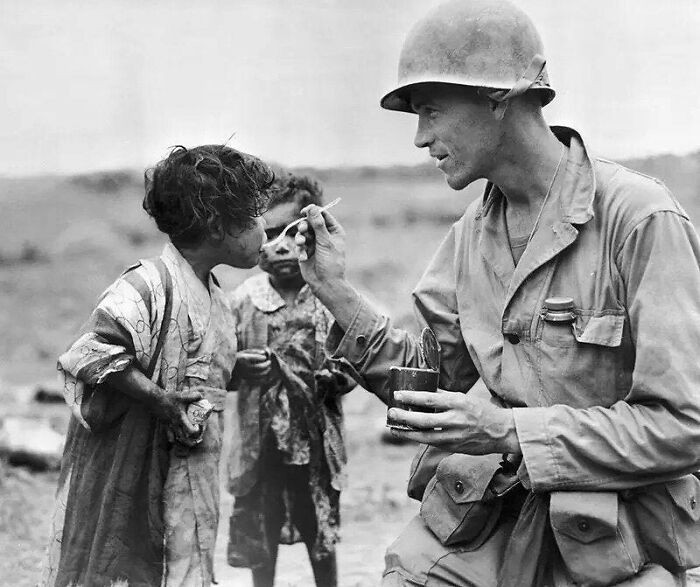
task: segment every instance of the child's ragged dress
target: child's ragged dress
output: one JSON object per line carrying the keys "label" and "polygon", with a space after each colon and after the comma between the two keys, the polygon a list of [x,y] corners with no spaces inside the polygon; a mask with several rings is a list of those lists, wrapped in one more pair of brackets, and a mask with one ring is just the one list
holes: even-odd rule
{"label": "child's ragged dress", "polygon": [[[109,585],[117,576],[127,579],[130,585],[160,585],[198,587],[212,583],[214,548],[219,511],[219,482],[218,467],[221,445],[223,401],[235,358],[236,347],[235,332],[225,297],[212,275],[207,289],[173,244],[167,244],[158,262],[146,260],[127,271],[107,289],[78,339],[58,361],[67,400],[73,411],[64,457],[44,585]],[[209,419],[202,443],[191,449],[170,443],[165,426],[140,404],[99,384],[110,374],[135,362],[145,371],[158,338],[165,305],[165,293],[157,263],[168,269],[172,280],[172,310],[160,359],[153,377],[167,392],[202,385],[219,389],[206,395],[218,410]],[[94,407],[100,404],[107,407],[96,420]]]}
{"label": "child's ragged dress", "polygon": [[[265,272],[246,280],[232,295],[232,305],[240,348],[269,348],[272,355],[272,373],[270,382],[262,385],[234,379],[232,386],[238,393],[229,474],[229,489],[235,497],[234,511],[231,520],[228,553],[229,565],[253,568],[271,563],[266,518],[272,508],[284,508],[282,515],[286,521],[279,543],[298,542],[302,537],[292,523],[294,509],[302,499],[309,503],[303,519],[316,525],[311,556],[318,559],[334,552],[339,526],[339,493],[344,484],[345,449],[343,440],[340,396],[353,388],[356,383],[343,370],[344,365],[325,358],[324,343],[331,321],[330,314],[305,285],[289,307],[271,284]],[[322,383],[318,377],[322,372],[326,375]]]}

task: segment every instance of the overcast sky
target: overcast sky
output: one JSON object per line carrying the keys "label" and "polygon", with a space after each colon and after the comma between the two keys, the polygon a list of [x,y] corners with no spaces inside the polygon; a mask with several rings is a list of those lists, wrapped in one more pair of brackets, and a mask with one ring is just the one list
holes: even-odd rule
{"label": "overcast sky", "polygon": [[[403,37],[415,20],[437,1],[431,0],[101,0],[1,0],[0,15],[0,175],[147,166],[165,154],[169,145],[222,142],[235,133],[231,145],[288,165],[376,165],[423,162],[428,157],[413,146],[414,116],[380,110],[378,98],[395,83],[397,61]],[[696,0],[515,0],[534,18],[544,40],[550,78],[559,95],[546,111],[550,122],[578,127],[595,151],[611,158],[670,152],[684,153],[700,148],[700,1]]]}

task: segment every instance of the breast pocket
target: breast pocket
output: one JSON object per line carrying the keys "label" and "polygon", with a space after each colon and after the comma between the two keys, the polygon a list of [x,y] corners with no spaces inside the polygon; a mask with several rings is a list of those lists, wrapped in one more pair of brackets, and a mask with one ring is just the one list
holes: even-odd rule
{"label": "breast pocket", "polygon": [[610,406],[624,395],[626,384],[622,345],[625,322],[624,310],[577,310],[573,322],[552,322],[545,320],[543,316],[539,317],[537,343],[537,364],[544,404],[562,403],[581,408],[596,405]]}

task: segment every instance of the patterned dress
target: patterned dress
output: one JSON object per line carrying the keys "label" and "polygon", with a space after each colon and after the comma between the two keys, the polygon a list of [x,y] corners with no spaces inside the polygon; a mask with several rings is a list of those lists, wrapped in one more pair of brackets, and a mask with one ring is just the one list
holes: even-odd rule
{"label": "patterned dress", "polygon": [[[48,558],[42,585],[107,585],[118,579],[126,579],[129,585],[208,586],[213,579],[213,556],[219,512],[219,484],[218,465],[221,448],[223,402],[235,358],[236,340],[226,298],[212,275],[207,289],[175,247],[167,244],[158,262],[145,260],[128,270],[107,289],[79,337],[59,359],[58,367],[64,382],[65,397],[73,412],[62,466]],[[165,295],[158,264],[165,265],[172,279],[172,312],[153,377],[167,392],[201,386],[211,387],[206,396],[215,406],[200,444],[191,449],[171,442],[164,425],[140,404],[103,384],[105,377],[134,363],[145,373],[159,335],[165,307]]]}
{"label": "patterned dress", "polygon": [[[240,348],[267,348],[271,352],[273,373],[269,382],[262,385],[234,379],[232,385],[238,392],[229,474],[229,489],[236,498],[231,524],[228,559],[232,566],[255,567],[271,563],[266,521],[268,497],[286,482],[283,476],[292,477],[298,489],[300,478],[312,503],[310,515],[315,518],[315,539],[310,556],[320,559],[334,552],[339,530],[339,494],[344,484],[346,456],[343,440],[340,396],[355,387],[355,382],[346,374],[344,361],[330,361],[325,354],[324,343],[331,321],[330,314],[305,285],[289,307],[272,285],[266,272],[247,279],[232,295],[232,306]],[[285,490],[283,498],[286,522],[280,538],[281,543],[296,543],[302,537],[291,522],[296,500],[301,496]]]}

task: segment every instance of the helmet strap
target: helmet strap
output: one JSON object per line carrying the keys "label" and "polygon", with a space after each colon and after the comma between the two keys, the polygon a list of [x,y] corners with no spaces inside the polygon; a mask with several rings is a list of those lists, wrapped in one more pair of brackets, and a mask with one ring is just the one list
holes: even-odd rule
{"label": "helmet strap", "polygon": [[[513,86],[510,90],[496,90],[488,94],[488,97],[496,102],[507,104],[508,100],[523,94],[529,90],[537,81],[540,77],[545,67],[546,61],[542,55],[536,54],[532,59],[531,63],[518,81]],[[502,112],[497,114],[499,120],[503,118],[506,108],[504,108]],[[499,112],[495,108],[494,111]]]}

